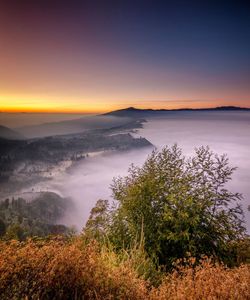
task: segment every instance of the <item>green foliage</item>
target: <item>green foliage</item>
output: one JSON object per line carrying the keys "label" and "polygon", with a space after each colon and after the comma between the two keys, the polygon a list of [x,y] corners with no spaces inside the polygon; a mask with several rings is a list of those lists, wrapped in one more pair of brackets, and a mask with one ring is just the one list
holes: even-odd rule
{"label": "green foliage", "polygon": [[56,223],[63,215],[68,206],[68,199],[64,199],[54,193],[47,192],[45,193],[41,193],[37,198],[30,202],[27,202],[21,198],[11,200],[7,199],[0,203],[0,236],[4,239],[10,240],[11,239],[24,240],[28,237],[33,236],[44,236],[52,234],[61,234],[66,233],[69,231],[67,227]]}
{"label": "green foliage", "polygon": [[19,224],[12,224],[9,226],[8,227],[4,237],[7,240],[14,240],[12,239],[19,240],[24,240],[25,236],[25,229]]}
{"label": "green foliage", "polygon": [[229,262],[228,264],[231,266],[238,266],[243,263],[247,263],[250,264],[250,240],[249,236],[248,236],[243,239],[232,243],[231,249],[231,253],[230,257]]}
{"label": "green foliage", "polygon": [[92,209],[90,213],[90,215],[85,227],[85,235],[88,237],[93,238],[97,240],[103,240],[104,237],[105,239],[105,234],[107,230],[109,223],[108,201],[109,200],[103,200],[99,199],[96,204]]}
{"label": "green foliage", "polygon": [[111,209],[107,206],[102,213],[109,214],[109,223],[102,227],[106,226],[105,233],[118,249],[129,246],[136,240],[140,239],[140,234],[143,229],[145,241],[145,250],[153,259],[158,259],[160,264],[170,267],[175,260],[190,255],[197,257],[201,255],[212,255],[224,260],[228,254],[230,242],[244,237],[245,229],[243,225],[243,214],[239,202],[242,197],[239,193],[232,193],[226,188],[226,184],[230,179],[235,168],[231,168],[225,155],[220,156],[216,155],[207,147],[196,149],[194,157],[188,158],[184,157],[180,149],[175,144],[172,148],[166,147],[160,152],[154,151],[141,168],[133,166],[129,169],[129,175],[123,178],[116,178],[112,185],[113,196],[117,205]]}

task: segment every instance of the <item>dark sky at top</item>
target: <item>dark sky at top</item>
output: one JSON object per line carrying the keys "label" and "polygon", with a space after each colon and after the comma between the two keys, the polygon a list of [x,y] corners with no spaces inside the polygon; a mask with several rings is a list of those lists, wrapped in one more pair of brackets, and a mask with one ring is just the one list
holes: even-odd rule
{"label": "dark sky at top", "polygon": [[0,64],[2,70],[0,80],[0,99],[1,103],[10,96],[16,106],[21,107],[24,99],[29,99],[26,105],[39,107],[39,101],[51,101],[67,111],[67,100],[71,98],[76,109],[88,109],[103,108],[103,106],[117,107],[129,105],[161,107],[196,106],[213,106],[217,104],[229,104],[250,106],[250,8],[249,1],[70,1],[22,1],[0,1]]}

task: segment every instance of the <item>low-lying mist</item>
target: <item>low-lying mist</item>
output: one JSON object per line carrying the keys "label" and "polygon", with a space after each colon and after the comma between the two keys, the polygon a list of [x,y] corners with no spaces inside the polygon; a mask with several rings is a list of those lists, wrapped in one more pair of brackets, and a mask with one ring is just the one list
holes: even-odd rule
{"label": "low-lying mist", "polygon": [[62,221],[67,225],[75,225],[77,229],[81,229],[87,220],[91,209],[95,204],[98,199],[111,199],[111,194],[110,185],[114,177],[126,175],[129,166],[133,163],[137,165],[142,165],[148,155],[152,150],[152,148],[144,148],[144,149],[129,151],[130,152],[109,153],[87,158],[83,161],[69,173],[66,174],[59,179],[53,181],[51,188],[56,191],[58,191],[62,194],[73,199],[75,206],[71,213]]}
{"label": "low-lying mist", "polygon": [[[193,112],[178,112],[180,113],[171,114],[163,118],[153,118],[144,123],[144,128],[139,131],[137,135],[145,137],[159,149],[166,145],[172,146],[175,142],[182,148],[185,155],[193,155],[195,147],[204,146],[208,145],[215,153],[221,154],[226,153],[232,166],[238,167],[229,185],[230,190],[243,193],[245,199],[242,203],[244,208],[248,231],[250,230],[250,215],[246,208],[249,204],[250,192],[250,113],[242,112],[201,113]],[[76,208],[76,212],[65,220],[66,224],[70,225],[75,224],[79,230],[83,226],[87,219],[91,209],[99,198],[106,199],[111,199],[111,191],[109,187],[112,182],[113,177],[125,175],[130,164],[141,165],[153,149],[145,148],[136,151],[113,153],[88,158],[83,161],[68,174],[53,182],[53,187],[62,192],[65,196],[69,196],[73,198]]]}

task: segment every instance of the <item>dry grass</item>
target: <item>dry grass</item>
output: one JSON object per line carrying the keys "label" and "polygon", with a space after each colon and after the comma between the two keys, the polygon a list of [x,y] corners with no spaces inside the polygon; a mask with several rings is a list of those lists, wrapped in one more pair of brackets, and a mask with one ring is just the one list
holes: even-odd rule
{"label": "dry grass", "polygon": [[221,264],[215,264],[208,258],[202,260],[198,266],[194,266],[195,259],[190,258],[188,266],[177,266],[175,271],[164,279],[164,281],[159,288],[152,290],[150,300],[177,299],[188,299],[192,300],[205,299],[221,299],[225,300],[236,299],[250,299],[250,265],[241,265],[240,267],[232,269],[227,268]]}
{"label": "dry grass", "polygon": [[[209,259],[204,260],[195,268],[192,264],[185,267],[179,265],[173,273],[165,277],[162,284],[157,288],[151,288],[147,281],[143,278],[143,274],[138,274],[134,267],[136,265],[135,258],[128,255],[122,258],[111,250],[107,248],[101,248],[94,242],[87,245],[79,237],[72,241],[57,239],[46,241],[29,241],[22,243],[16,241],[8,242],[0,242],[0,299],[110,299],[148,299],[152,300],[173,299],[250,299],[250,268],[246,265],[233,269],[228,269],[218,264],[214,265]],[[141,256],[139,260],[140,265],[148,266],[142,263],[143,259]]]}
{"label": "dry grass", "polygon": [[0,299],[105,299],[143,299],[146,292],[146,286],[144,281],[138,278],[134,271],[122,264],[115,266],[107,265],[104,261],[95,242],[85,246],[79,239],[70,243],[55,240],[42,243],[37,243],[30,241],[26,243],[13,242],[8,244],[6,243],[1,243],[0,268]]}

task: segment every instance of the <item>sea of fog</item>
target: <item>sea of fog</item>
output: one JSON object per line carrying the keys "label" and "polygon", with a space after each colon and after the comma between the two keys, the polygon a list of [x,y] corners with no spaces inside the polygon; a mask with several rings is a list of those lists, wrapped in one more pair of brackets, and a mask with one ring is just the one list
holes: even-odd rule
{"label": "sea of fog", "polygon": [[[250,213],[246,210],[250,202],[250,112],[176,112],[170,113],[164,117],[148,119],[144,126],[136,135],[145,137],[159,149],[166,145],[172,146],[175,142],[182,148],[185,155],[193,155],[195,147],[208,145],[213,151],[219,154],[226,153],[230,160],[230,165],[238,167],[229,186],[231,190],[243,193],[244,199],[242,203],[244,208],[248,231],[250,231]],[[51,188],[60,191],[63,195],[72,197],[77,211],[64,221],[69,225],[75,224],[79,229],[83,226],[87,219],[90,211],[98,199],[111,199],[111,194],[110,185],[114,177],[126,175],[130,164],[141,165],[153,149],[146,148],[139,150],[109,154],[107,153],[102,155],[91,157],[83,161],[69,173],[52,182]]]}

